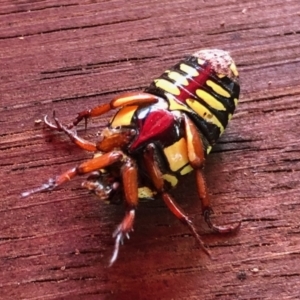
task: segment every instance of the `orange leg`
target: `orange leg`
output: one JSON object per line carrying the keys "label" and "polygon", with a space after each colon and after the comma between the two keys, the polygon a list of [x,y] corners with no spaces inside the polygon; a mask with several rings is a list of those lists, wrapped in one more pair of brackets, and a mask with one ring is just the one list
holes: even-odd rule
{"label": "orange leg", "polygon": [[210,216],[213,212],[213,211],[210,205],[210,202],[204,175],[201,170],[204,164],[204,149],[200,135],[197,129],[190,119],[185,115],[185,129],[187,142],[188,154],[191,165],[195,170],[196,174],[196,180],[198,192],[202,205],[202,211],[206,222],[210,228],[217,232],[221,233],[225,233],[237,231],[240,228],[241,222],[234,225],[218,226],[212,223]]}
{"label": "orange leg", "polygon": [[55,178],[51,178],[48,182],[39,187],[25,192],[21,194],[22,197],[26,197],[38,192],[46,191],[50,191],[59,186],[69,181],[75,177],[75,176],[82,175],[104,168],[124,159],[124,154],[120,151],[113,151],[86,161],[82,163],[78,166],[68,170]]}
{"label": "orange leg", "polygon": [[165,187],[164,186],[164,181],[162,177],[162,174],[157,163],[154,158],[155,148],[154,144],[147,145],[147,148],[144,157],[145,164],[151,178],[156,188],[161,194],[164,201],[167,206],[174,215],[189,228],[198,242],[200,246],[207,255],[210,256],[210,254],[200,237],[195,228],[192,222],[180,207],[170,195],[164,191]]}
{"label": "orange leg", "polygon": [[196,180],[198,192],[200,198],[202,203],[202,209],[204,218],[209,227],[215,231],[215,232],[222,233],[229,233],[237,231],[240,227],[241,226],[241,222],[240,221],[237,223],[233,225],[226,225],[220,226],[213,224],[210,217],[213,213],[213,209],[211,208],[206,184],[204,176],[201,170],[196,170]]}
{"label": "orange leg", "polygon": [[93,143],[82,138],[77,135],[77,131],[74,129],[70,129],[66,126],[65,126],[60,122],[56,116],[54,110],[53,114],[53,118],[56,124],[57,125],[55,125],[48,121],[47,116],[45,116],[44,121],[47,126],[51,129],[55,130],[62,131],[69,137],[72,142],[82,149],[87,151],[94,152],[97,150],[96,143]]}
{"label": "orange leg", "polygon": [[97,145],[82,138],[78,136],[76,130],[70,130],[74,127],[81,121],[85,119],[87,125],[87,118],[95,117],[99,116],[113,109],[120,108],[124,106],[135,105],[146,105],[156,103],[159,99],[155,96],[147,93],[138,92],[134,93],[126,93],[113,99],[111,102],[101,105],[95,107],[91,109],[80,112],[73,122],[65,127],[55,116],[55,110],[53,113],[53,117],[56,124],[55,125],[48,121],[47,114],[44,118],[44,122],[49,129],[61,131],[65,132],[74,143],[81,148],[87,151],[92,151],[100,150],[106,152],[107,145],[111,148],[107,151],[109,151],[116,146],[121,146],[128,141],[133,134],[129,131],[125,132],[117,132],[113,135],[109,136],[106,136],[104,141],[101,141],[101,145]]}
{"label": "orange leg", "polygon": [[114,99],[108,103],[97,106],[91,109],[80,112],[73,122],[67,126],[69,129],[75,126],[85,118],[86,123],[88,118],[95,117],[99,116],[111,110],[125,106],[134,105],[146,105],[155,103],[159,100],[157,97],[151,94],[140,92],[136,92],[132,93],[126,93],[119,96]]}
{"label": "orange leg", "polygon": [[115,239],[115,245],[113,255],[110,261],[111,266],[117,258],[120,244],[123,243],[124,238],[129,236],[129,232],[132,231],[134,220],[136,207],[138,203],[138,172],[134,161],[128,157],[121,151],[112,151],[110,152],[99,156],[82,163],[78,166],[68,170],[55,178],[48,181],[48,183],[44,184],[40,187],[28,191],[21,194],[22,197],[27,197],[34,193],[45,191],[49,191],[69,181],[76,176],[82,175],[105,168],[115,163],[120,162],[122,163],[121,171],[121,175],[123,183],[124,195],[124,199],[127,207],[127,211],[124,218],[115,231],[113,235]]}
{"label": "orange leg", "polygon": [[111,258],[109,263],[109,267],[113,265],[117,258],[119,253],[120,245],[123,244],[124,238],[125,237],[129,239],[129,232],[132,231],[135,215],[135,209],[132,209],[127,211],[123,220],[117,228],[113,234],[113,236],[115,239],[115,244],[113,254]]}
{"label": "orange leg", "polygon": [[129,239],[129,232],[133,230],[133,225],[135,217],[135,210],[138,203],[138,172],[136,164],[133,160],[128,158],[124,164],[121,169],[121,173],[122,177],[126,207],[126,212],[125,216],[122,221],[117,227],[112,236],[115,238],[115,244],[113,254],[110,261],[109,266],[111,266],[116,260],[118,255],[120,244],[124,244],[123,243],[125,237]]}
{"label": "orange leg", "polygon": [[189,116],[184,115],[185,131],[186,138],[187,144],[187,148],[189,161],[191,165],[194,169],[202,168],[204,166],[205,158],[202,140],[200,136],[199,130],[198,130],[194,124],[188,117]]}
{"label": "orange leg", "polygon": [[101,135],[100,140],[96,143],[91,142],[82,138],[77,135],[77,131],[74,128],[70,129],[66,126],[61,123],[55,115],[55,112],[53,112],[53,117],[56,124],[55,125],[48,121],[47,116],[45,116],[44,121],[46,125],[50,128],[54,130],[62,131],[69,137],[72,142],[82,149],[88,151],[92,152],[99,151],[104,152],[108,152],[116,148],[121,148],[128,144],[132,140],[136,133],[135,129],[121,128],[118,129],[114,128],[110,129],[106,128],[102,131]]}

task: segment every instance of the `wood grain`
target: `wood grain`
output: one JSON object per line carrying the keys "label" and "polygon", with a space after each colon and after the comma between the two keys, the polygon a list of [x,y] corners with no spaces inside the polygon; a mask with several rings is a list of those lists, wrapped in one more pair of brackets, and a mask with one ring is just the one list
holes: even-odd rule
{"label": "wood grain", "polygon": [[[299,227],[300,155],[299,133],[300,117],[300,54],[299,45],[300,23],[300,0],[190,1],[132,1],[116,0],[106,1],[47,0],[43,1],[0,1],[0,166],[1,201],[0,206],[0,299],[257,299],[300,299],[300,232]],[[210,232],[203,221],[193,176],[187,176],[173,194],[194,221],[216,260],[210,260],[196,247],[194,239],[186,228],[174,218],[160,200],[140,204],[138,209],[135,231],[122,248],[118,262],[111,268],[105,267],[113,249],[112,232],[123,216],[123,207],[107,205],[80,188],[81,177],[50,193],[37,194],[26,199],[19,198],[21,192],[38,185],[91,156],[72,145],[66,137],[43,130],[41,119],[55,110],[61,120],[69,121],[81,110],[108,101],[118,93],[125,91],[142,90],[153,78],[178,61],[182,57],[201,48],[219,48],[230,51],[239,68],[241,80],[241,97],[238,109],[226,132],[207,161],[206,173],[217,222],[224,223],[242,219],[242,228],[238,234],[222,236]],[[105,126],[109,115],[90,123],[86,136],[91,137]]]}

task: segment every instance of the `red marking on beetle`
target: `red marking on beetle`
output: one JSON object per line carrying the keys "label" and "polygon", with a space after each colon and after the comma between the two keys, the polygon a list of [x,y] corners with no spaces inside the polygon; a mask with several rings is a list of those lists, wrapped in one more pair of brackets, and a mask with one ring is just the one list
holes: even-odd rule
{"label": "red marking on beetle", "polygon": [[149,113],[145,121],[142,125],[140,130],[140,134],[138,135],[136,140],[131,144],[130,149],[131,151],[135,150],[145,142],[149,142],[155,138],[156,138],[161,134],[162,134],[172,127],[174,123],[174,118],[173,114],[169,112],[164,110],[159,109]]}
{"label": "red marking on beetle", "polygon": [[177,99],[183,103],[185,103],[187,98],[195,98],[196,92],[196,90],[202,87],[210,76],[212,69],[210,64],[208,64],[203,67],[205,68],[197,68],[197,70],[199,74],[197,76],[193,77],[185,77],[188,81],[188,85],[186,86],[178,86],[179,90],[180,88],[180,94],[175,98]]}

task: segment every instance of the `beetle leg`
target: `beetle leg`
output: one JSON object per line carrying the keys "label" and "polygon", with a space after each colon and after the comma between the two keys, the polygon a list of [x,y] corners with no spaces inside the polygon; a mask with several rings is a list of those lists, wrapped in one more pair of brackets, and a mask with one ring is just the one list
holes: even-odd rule
{"label": "beetle leg", "polygon": [[125,164],[122,166],[121,171],[122,178],[124,191],[125,201],[127,208],[126,214],[122,221],[117,227],[113,235],[115,239],[115,244],[113,254],[110,261],[109,266],[111,266],[116,260],[118,255],[120,244],[122,244],[125,237],[129,239],[129,232],[133,230],[133,225],[135,217],[135,209],[138,203],[138,174],[137,167],[133,160],[127,157]]}
{"label": "beetle leg", "polygon": [[[51,130],[56,130],[60,131],[57,126],[56,126],[50,122],[48,120],[48,115],[45,115],[44,118],[44,122],[48,128],[53,129]],[[55,111],[53,111],[53,116],[55,116]]]}
{"label": "beetle leg", "polygon": [[201,200],[204,218],[209,227],[215,231],[220,233],[224,233],[233,232],[238,230],[241,224],[241,222],[234,225],[217,226],[211,222],[210,216],[213,212],[210,203],[207,187],[204,176],[201,169],[202,169],[205,160],[203,143],[198,130],[192,122],[187,116],[184,116],[186,137],[187,141],[188,155],[191,165],[196,171],[196,179],[198,191],[199,196]]}
{"label": "beetle leg", "polygon": [[172,213],[182,222],[187,225],[190,230],[198,242],[203,251],[210,257],[210,253],[205,246],[201,238],[197,232],[192,222],[180,207],[170,195],[163,190],[165,190],[163,177],[159,167],[154,158],[155,148],[153,144],[148,145],[145,153],[144,154],[144,158],[145,164],[151,178],[156,189],[160,192],[165,203]]}
{"label": "beetle leg", "polygon": [[140,92],[135,92],[133,93],[126,93],[113,99],[113,100],[108,103],[97,106],[91,109],[80,112],[78,114],[71,124],[67,125],[69,129],[75,126],[84,119],[87,123],[87,119],[90,118],[99,116],[111,110],[125,106],[134,105],[144,105],[156,103],[159,99],[157,97],[151,94]]}
{"label": "beetle leg", "polygon": [[191,165],[194,169],[202,168],[204,165],[205,159],[203,143],[198,130],[194,124],[188,117],[189,116],[184,115],[185,132],[186,136],[187,146],[188,158]]}
{"label": "beetle leg", "polygon": [[72,142],[82,149],[87,151],[94,152],[97,150],[96,144],[82,138],[77,135],[77,131],[74,129],[70,129],[59,121],[55,114],[55,111],[53,111],[53,118],[56,124],[56,126],[51,123],[48,120],[46,115],[44,119],[46,125],[50,128],[55,130],[62,131],[69,137]]}
{"label": "beetle leg", "polygon": [[237,231],[240,227],[241,225],[241,221],[233,225],[225,225],[221,226],[213,224],[210,218],[210,216],[213,212],[212,208],[211,208],[206,184],[204,176],[201,170],[197,169],[199,170],[196,170],[196,179],[199,197],[201,198],[203,215],[206,222],[210,228],[219,233],[228,233]]}
{"label": "beetle leg", "polygon": [[115,239],[114,251],[109,263],[109,267],[113,265],[116,260],[118,256],[120,245],[123,244],[124,240],[125,237],[129,239],[129,232],[133,230],[132,228],[135,216],[135,208],[131,210],[127,211],[125,216],[122,222],[117,228],[113,234],[113,236]]}
{"label": "beetle leg", "polygon": [[113,151],[87,161],[74,168],[70,169],[53,179],[49,179],[48,183],[44,184],[40,187],[27,191],[21,194],[22,197],[27,197],[34,193],[45,191],[49,191],[69,181],[76,176],[81,175],[105,168],[117,162],[123,162],[123,166],[121,168],[121,172],[125,197],[125,202],[127,206],[127,211],[122,221],[116,229],[112,236],[115,238],[115,245],[113,255],[110,261],[110,266],[116,261],[118,254],[120,245],[123,241],[125,237],[129,238],[129,232],[132,231],[135,214],[135,209],[138,202],[138,173],[137,168],[133,160],[124,155],[122,151]]}
{"label": "beetle leg", "polygon": [[22,197],[26,197],[32,194],[39,192],[52,190],[57,187],[69,181],[75,177],[75,176],[82,175],[104,168],[112,164],[122,160],[124,158],[124,154],[120,151],[113,151],[86,161],[82,163],[78,166],[68,170],[55,178],[51,178],[48,182],[37,188],[32,189],[21,194]]}

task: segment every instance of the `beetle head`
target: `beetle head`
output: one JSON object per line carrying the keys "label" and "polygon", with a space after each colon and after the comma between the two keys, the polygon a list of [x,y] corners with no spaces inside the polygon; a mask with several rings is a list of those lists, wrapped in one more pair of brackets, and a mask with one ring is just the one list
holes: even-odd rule
{"label": "beetle head", "polygon": [[101,170],[91,173],[87,180],[82,183],[82,186],[92,192],[103,201],[110,200],[108,201],[112,202],[114,201],[110,201],[115,197],[113,197],[119,189],[120,188],[120,184],[118,180],[109,172],[107,170],[101,169]]}
{"label": "beetle head", "polygon": [[133,129],[129,128],[116,127],[118,128],[105,128],[102,132],[100,136],[100,140],[97,143],[97,148],[98,150],[103,152],[107,152],[111,151],[115,149],[122,149],[126,147],[133,139],[137,132]]}

